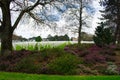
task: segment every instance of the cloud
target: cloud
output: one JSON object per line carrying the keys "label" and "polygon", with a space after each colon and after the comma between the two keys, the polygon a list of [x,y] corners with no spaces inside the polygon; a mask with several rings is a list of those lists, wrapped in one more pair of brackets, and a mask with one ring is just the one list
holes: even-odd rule
{"label": "cloud", "polygon": [[94,1],[93,3],[93,7],[94,6],[96,11],[95,12],[93,19],[91,31],[92,35],[93,33],[94,35],[95,29],[98,25],[97,23],[101,21],[100,20],[99,18],[101,17],[101,12],[100,14],[99,10],[103,10],[103,7],[100,6],[99,1],[99,0],[98,1]]}

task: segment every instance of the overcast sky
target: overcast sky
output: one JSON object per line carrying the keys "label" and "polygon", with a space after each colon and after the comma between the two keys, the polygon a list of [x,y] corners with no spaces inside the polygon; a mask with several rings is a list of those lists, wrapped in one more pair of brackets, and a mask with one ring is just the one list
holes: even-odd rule
{"label": "overcast sky", "polygon": [[[33,23],[32,19],[29,19],[29,22],[26,24],[20,24],[16,30],[15,30],[14,34],[27,38],[29,38],[35,36],[39,36],[39,35],[43,37],[44,38],[45,36],[46,38],[48,34],[50,34],[54,35],[55,33],[51,30],[47,28],[46,28],[43,30],[42,31],[33,27],[33,25],[32,27]],[[98,19],[101,15],[99,11],[101,9],[102,9],[101,5],[100,7],[98,1],[100,0],[97,0],[93,2],[93,5],[96,11],[95,12],[92,23],[92,27],[88,29],[85,29],[85,32],[87,32],[91,34],[94,34],[94,31],[97,25],[97,22],[99,22],[99,19]],[[65,24],[64,20],[59,20],[57,23],[57,24],[64,25]],[[69,34],[73,37],[73,36],[77,37],[74,35]]]}

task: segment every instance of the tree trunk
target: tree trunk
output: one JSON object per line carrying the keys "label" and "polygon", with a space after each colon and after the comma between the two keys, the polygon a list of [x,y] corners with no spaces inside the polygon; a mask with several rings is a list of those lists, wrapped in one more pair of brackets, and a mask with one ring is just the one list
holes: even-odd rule
{"label": "tree trunk", "polygon": [[3,21],[1,27],[2,28],[1,33],[1,55],[5,55],[6,53],[6,55],[11,53],[12,49],[12,36],[13,32],[11,24],[11,19],[10,6],[10,1],[8,0],[3,0],[2,3],[1,7],[2,13],[2,19]]}
{"label": "tree trunk", "polygon": [[83,10],[82,0],[80,0],[80,5],[79,16],[80,16],[79,20],[79,24],[78,35],[78,45],[82,44],[81,43],[81,35],[82,23],[82,8]]}
{"label": "tree trunk", "polygon": [[11,53],[12,49],[12,33],[10,32],[11,33],[7,32],[2,32],[1,36],[2,34],[1,39],[1,53],[2,57],[4,55],[9,55]]}

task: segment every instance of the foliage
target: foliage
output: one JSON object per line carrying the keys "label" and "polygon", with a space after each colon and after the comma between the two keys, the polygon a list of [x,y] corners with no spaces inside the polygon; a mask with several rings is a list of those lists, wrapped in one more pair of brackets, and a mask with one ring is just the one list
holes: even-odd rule
{"label": "foliage", "polygon": [[[59,74],[63,75],[70,74],[75,74],[90,75],[88,74],[94,75],[103,74],[107,75],[112,74],[117,74],[113,72],[115,71],[114,70],[119,73],[119,59],[115,59],[116,57],[119,58],[119,56],[115,55],[113,54],[115,54],[113,50],[116,50],[114,46],[112,46],[108,48],[107,47],[102,48],[97,46],[93,44],[81,44],[81,46],[79,46],[76,44],[71,44],[67,45],[66,43],[56,46],[53,46],[53,47],[49,45],[44,46],[37,44],[33,46],[40,46],[35,49],[36,50],[31,51],[23,49],[19,51],[13,51],[11,55],[4,56],[0,56],[0,70],[3,71],[13,71],[29,73],[33,73],[48,74]],[[113,62],[113,64],[112,66],[108,64],[106,63],[112,61]],[[37,49],[40,48],[42,49],[38,49],[40,50]],[[70,54],[73,53],[75,54]],[[44,47],[42,48],[40,47]],[[110,66],[110,68],[108,67]],[[75,55],[76,54],[78,55]],[[114,65],[116,66],[113,66]]]}
{"label": "foliage", "polygon": [[38,57],[36,56],[30,56],[25,58],[24,58],[17,63],[15,67],[15,71],[18,71],[30,73],[40,73],[41,71],[41,64],[37,61]]}
{"label": "foliage", "polygon": [[80,75],[81,74],[90,75],[88,74],[97,75],[98,74],[97,70],[94,70],[92,69],[88,66],[81,64],[79,64],[77,71],[78,69]]}
{"label": "foliage", "polygon": [[[66,44],[61,44],[61,45],[54,47],[49,46],[51,45],[47,46],[45,46],[39,51],[34,50],[36,51],[26,51],[28,50],[17,51],[15,51],[19,53],[17,54],[18,53],[13,53],[16,54],[12,56],[14,56],[14,65],[13,63],[7,64],[7,61],[3,62],[6,63],[5,65],[1,62],[2,65],[0,65],[4,67],[3,68],[6,68],[6,69],[4,69],[3,70],[3,71],[5,70],[5,72],[7,68],[7,70],[9,71],[10,69],[9,70],[9,65],[12,65],[11,70],[13,71],[17,71],[29,73],[46,73],[48,74],[52,72],[49,72],[47,67],[46,66],[50,61],[65,54],[65,51],[64,53],[63,49]],[[23,55],[24,57],[21,56]],[[11,60],[13,59],[12,57]],[[30,52],[32,53],[29,53]],[[35,54],[32,54],[33,53]],[[18,58],[19,57],[21,58]]]}
{"label": "foliage", "polygon": [[110,28],[105,28],[105,24],[102,22],[101,22],[99,27],[98,25],[95,32],[95,36],[93,38],[94,41],[97,46],[103,47],[107,45],[109,45],[114,42],[113,36]]}
{"label": "foliage", "polygon": [[31,52],[26,50],[22,50],[20,51],[16,51],[12,52],[12,54],[5,56],[0,56],[0,62],[1,60],[0,65],[0,70],[3,71],[12,71],[13,70],[14,72],[14,67],[16,63],[20,61],[22,58],[27,56],[33,53]]}
{"label": "foliage", "polygon": [[119,21],[120,17],[119,15],[120,13],[119,9],[120,10],[119,0],[101,0],[101,3],[104,7],[104,11],[100,11],[105,14],[102,14],[103,18],[105,21],[107,25],[108,26],[113,28],[114,37],[115,41],[114,39],[115,43],[114,41],[115,44],[117,40],[118,44],[120,43],[120,25],[119,27],[120,23]]}
{"label": "foliage", "polygon": [[39,36],[35,38],[36,43],[37,42],[41,42],[42,40],[43,39]]}
{"label": "foliage", "polygon": [[57,74],[76,74],[76,70],[74,69],[76,69],[78,64],[80,63],[79,59],[75,56],[70,54],[65,54],[60,57],[55,59],[48,64],[48,66],[51,72]]}
{"label": "foliage", "polygon": [[61,45],[54,47],[49,46],[51,45],[46,45],[44,46],[40,45],[40,51],[35,51],[37,50],[33,51],[35,53],[23,58],[15,65],[15,69],[13,70],[17,71],[29,73],[48,73],[46,65],[51,61],[49,60],[52,60],[58,57],[63,55],[64,54],[66,53],[63,51],[63,46],[64,48],[65,44],[61,44]]}
{"label": "foliage", "polygon": [[68,35],[66,33],[64,36],[60,36],[56,35],[54,36],[48,35],[47,39],[50,41],[69,41],[70,40]]}
{"label": "foliage", "polygon": [[7,70],[7,69],[10,65],[10,61],[2,61],[0,64],[0,71],[2,71]]}
{"label": "foliage", "polygon": [[115,61],[115,59],[113,57],[116,55],[114,51],[114,48],[111,47],[107,48],[108,47],[104,48],[106,47],[102,48],[101,48],[95,45],[91,44],[87,45],[88,44],[84,45],[86,44],[81,44],[81,46],[75,45],[77,44],[71,44],[73,45],[69,45],[64,48],[64,50],[68,52],[83,58],[85,62],[85,63],[90,64],[103,63],[107,61]]}
{"label": "foliage", "polygon": [[102,63],[106,62],[105,57],[102,55],[95,53],[91,54],[93,53],[87,55],[84,57],[85,61],[84,59],[85,63],[90,64],[94,64],[100,62],[98,63]]}
{"label": "foliage", "polygon": [[107,69],[105,71],[106,74],[111,75],[115,75],[120,73],[117,71],[117,65],[114,64],[110,62],[109,61]]}

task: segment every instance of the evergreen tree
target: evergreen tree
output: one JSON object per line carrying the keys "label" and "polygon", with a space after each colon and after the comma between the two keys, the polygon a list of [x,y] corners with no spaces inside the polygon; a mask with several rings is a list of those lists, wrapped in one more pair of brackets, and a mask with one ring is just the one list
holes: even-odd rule
{"label": "evergreen tree", "polygon": [[113,43],[114,40],[113,37],[112,33],[111,28],[107,27],[109,28],[106,28],[104,23],[102,22],[101,22],[99,27],[98,25],[95,32],[95,36],[93,38],[94,41],[97,46],[102,47],[110,44]]}
{"label": "evergreen tree", "polygon": [[106,21],[106,22],[108,26],[113,28],[114,38],[115,39],[114,44],[117,40],[119,45],[120,43],[120,0],[102,0],[101,4],[105,7],[105,10],[100,12],[105,13],[101,16],[103,16]]}

